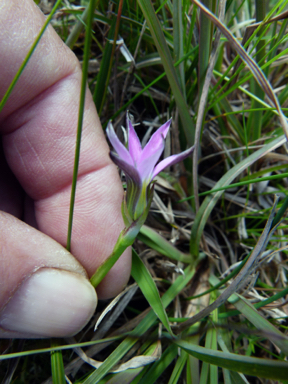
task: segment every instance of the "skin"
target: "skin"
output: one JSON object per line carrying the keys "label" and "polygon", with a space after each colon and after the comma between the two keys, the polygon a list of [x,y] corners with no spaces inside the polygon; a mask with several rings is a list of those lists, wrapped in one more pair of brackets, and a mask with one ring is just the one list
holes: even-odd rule
{"label": "skin", "polygon": [[[81,68],[75,55],[65,46],[52,27],[48,27],[16,86],[0,114],[0,132],[2,136],[0,183],[0,277],[0,314],[21,285],[39,269],[49,267],[90,277],[111,252],[120,232],[124,227],[120,210],[123,192],[116,167],[109,158],[109,150],[90,92],[87,90],[84,121],[72,237],[71,254],[65,250],[71,187],[75,147],[81,77]],[[32,0],[1,0],[0,5],[0,101],[4,95],[45,20],[43,15]],[[99,298],[109,298],[120,292],[128,281],[131,264],[131,254],[129,249],[122,256],[98,287],[97,292]],[[6,332],[0,330],[0,336]]]}

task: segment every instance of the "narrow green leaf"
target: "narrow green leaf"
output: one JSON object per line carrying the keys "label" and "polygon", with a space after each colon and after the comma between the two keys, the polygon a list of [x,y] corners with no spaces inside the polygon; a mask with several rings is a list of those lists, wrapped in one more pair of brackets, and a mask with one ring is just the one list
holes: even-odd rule
{"label": "narrow green leaf", "polygon": [[[207,18],[204,12],[200,12],[200,20],[199,43],[199,73],[198,78],[199,76],[198,82],[199,96],[201,96],[207,70],[210,57],[211,49],[211,45],[212,31],[213,25],[211,21]],[[209,9],[212,10],[213,0],[203,0],[204,5]]]}
{"label": "narrow green leaf", "polygon": [[168,384],[175,384],[179,383],[179,380],[186,363],[187,363],[187,358],[189,358],[189,356],[183,349],[180,354],[180,355],[176,361],[175,365],[169,380]]}
{"label": "narrow green leaf", "polygon": [[116,45],[116,41],[118,37],[119,30],[122,12],[123,0],[119,0],[118,3],[117,18],[113,18],[110,31],[109,32],[109,36],[113,36],[113,44],[112,46],[108,40],[105,47],[104,57],[101,62],[100,70],[97,79],[94,96],[94,100],[99,116],[101,113],[103,108],[110,79]]}
{"label": "narrow green leaf", "polygon": [[193,145],[194,141],[194,134],[195,134],[193,121],[190,115],[189,110],[181,90],[176,73],[172,59],[171,54],[166,41],[160,24],[158,19],[156,15],[152,4],[150,0],[137,0],[140,6],[144,15],[148,25],[155,44],[162,61],[162,64],[166,73],[174,97],[177,105],[182,122],[187,142],[189,146]]}
{"label": "narrow green leaf", "polygon": [[140,230],[140,232],[137,237],[147,245],[158,252],[174,260],[189,264],[193,262],[192,256],[188,254],[184,254],[184,253],[180,251],[164,238],[151,228],[147,226],[143,225]]}
{"label": "narrow green leaf", "polygon": [[254,248],[249,257],[247,261],[241,270],[231,284],[223,291],[219,297],[208,306],[203,309],[198,313],[178,326],[178,332],[179,332],[196,323],[211,313],[215,309],[224,304],[227,299],[233,294],[239,290],[245,283],[247,277],[254,272],[258,265],[259,257],[264,250],[270,238],[276,229],[278,227],[271,227],[275,213],[276,208],[279,197],[276,197],[269,217],[267,221],[264,229]]}
{"label": "narrow green leaf", "polygon": [[[209,370],[210,364],[207,362],[203,362],[201,369],[200,379],[199,384],[204,384],[208,383],[209,374]],[[205,349],[207,348],[205,344]]]}
{"label": "narrow green leaf", "polygon": [[33,350],[25,351],[14,353],[4,354],[0,355],[0,361],[3,360],[8,360],[8,359],[21,357],[33,355],[37,354],[48,353],[54,351],[68,350],[71,349],[79,347],[86,347],[93,346],[97,344],[103,344],[101,343],[111,342],[111,343],[120,339],[124,337],[122,336],[116,336],[111,338],[107,338],[99,340],[73,344],[57,346],[53,345],[53,347]]}
{"label": "narrow green leaf", "polygon": [[[199,193],[199,196],[205,196],[210,195],[217,192],[222,191],[228,190],[234,188],[257,183],[265,181],[280,180],[286,178],[288,175],[288,173],[281,173],[274,175],[270,175],[266,177],[259,177],[254,179],[250,177],[245,181],[239,181],[238,183],[234,183],[221,187],[217,188],[213,188],[212,190],[201,193]],[[283,210],[279,213],[279,217],[281,218],[288,207],[288,202],[286,202],[286,197],[284,200],[283,206]],[[178,201],[182,202],[190,200],[194,198],[194,196],[189,196]],[[266,169],[265,172],[267,173]]]}
{"label": "narrow green leaf", "polygon": [[[51,351],[51,367],[53,384],[66,384],[65,374],[64,369],[63,360],[61,351]],[[59,345],[57,340],[53,339],[51,341],[51,347]]]}
{"label": "narrow green leaf", "polygon": [[[96,288],[107,274],[123,253],[128,247],[132,245],[134,241],[136,236],[127,236],[127,229],[125,228],[120,234],[112,252],[109,256],[97,269],[90,279],[91,284]],[[131,227],[132,231],[133,231],[132,225]]]}
{"label": "narrow green leaf", "polygon": [[[262,119],[263,114],[262,110],[258,110],[248,115],[247,128],[250,140],[255,141],[261,137]],[[256,56],[256,60],[259,65],[263,64],[265,57],[265,42],[263,38],[263,34],[266,28],[262,27],[258,30],[257,35],[258,39],[256,49],[257,51]],[[260,22],[266,18],[267,0],[255,0],[256,12],[256,22]],[[255,89],[254,90],[255,95],[260,99],[264,99],[265,94],[261,86],[253,78],[251,81],[251,90]],[[262,106],[259,103],[253,99],[251,105],[251,109],[256,109]]]}
{"label": "narrow green leaf", "polygon": [[159,292],[153,279],[149,272],[133,248],[132,253],[132,267],[131,274],[134,279],[140,288],[143,294],[155,313],[159,318],[162,323],[171,335],[173,335],[166,312],[164,308],[160,297]]}
{"label": "narrow green leaf", "polygon": [[222,33],[228,40],[237,53],[249,68],[254,77],[257,82],[267,95],[274,105],[278,112],[280,121],[285,134],[288,139],[288,124],[286,118],[281,109],[279,102],[275,93],[271,85],[263,72],[256,63],[251,56],[249,56],[245,50],[233,36],[223,23],[221,23],[217,17],[198,0],[193,0],[193,1],[218,28],[220,29]]}
{"label": "narrow green leaf", "polygon": [[0,103],[0,112],[1,112],[12,91],[20,77],[27,64],[36,48],[45,31],[49,24],[53,16],[62,0],[57,0],[50,14],[49,14],[36,39],[32,45],[28,53],[16,74],[8,89],[2,99]]}
{"label": "narrow green leaf", "polygon": [[[155,313],[152,310],[138,325],[132,333],[131,332],[131,337],[127,337],[109,356],[98,369],[93,372],[82,384],[95,384],[109,372],[113,367],[133,346],[137,342],[138,338],[146,332],[152,327],[155,322],[157,318]],[[194,268],[189,267],[185,269],[185,276],[179,276],[172,285],[168,289],[162,297],[162,302],[165,309],[171,302],[182,290],[186,286],[193,276],[195,272]]]}
{"label": "narrow green leaf", "polygon": [[82,69],[82,77],[81,86],[79,107],[78,120],[76,141],[73,173],[73,177],[71,189],[70,206],[69,213],[68,226],[67,243],[66,248],[70,252],[72,231],[73,219],[74,207],[76,192],[76,188],[78,172],[80,155],[80,151],[82,131],[84,112],[88,73],[88,67],[90,55],[91,36],[92,30],[92,25],[96,0],[90,0],[89,7],[87,26],[85,38],[84,57]]}
{"label": "narrow green leaf", "polygon": [[[192,384],[199,383],[200,378],[199,365],[199,360],[191,355],[189,355],[187,362],[186,376],[187,378],[187,384]],[[194,336],[190,336],[185,340],[191,343],[197,345],[199,345],[200,339],[200,333],[195,332]]]}
{"label": "narrow green leaf", "polygon": [[[233,167],[218,181],[214,187],[215,189],[230,185],[233,180],[246,169],[259,159],[280,146],[284,144],[286,140],[283,135],[282,136],[265,145],[264,147],[256,151]],[[197,256],[199,251],[199,247],[200,241],[204,228],[212,210],[220,197],[224,191],[220,191],[210,196],[210,195],[206,197],[201,205],[199,210],[196,215],[195,220],[192,227],[191,233],[190,250],[192,255]]]}
{"label": "narrow green leaf", "polygon": [[138,367],[140,368],[128,369],[125,371],[118,373],[115,374],[109,379],[106,381],[105,379],[105,384],[120,384],[118,383],[125,384],[130,384],[133,379],[139,375],[144,368],[145,367]]}
{"label": "narrow green leaf", "polygon": [[[128,384],[142,372],[144,368],[147,363],[143,359],[143,365],[139,367],[133,369],[133,368],[126,369],[123,371],[115,374],[105,383],[108,384]],[[142,345],[142,349],[146,349],[143,355],[142,356],[138,356],[138,359],[141,360],[141,357],[146,356],[154,356],[154,357],[158,355],[159,351],[161,351],[161,346],[158,341],[156,341],[149,345],[148,349],[146,344]],[[139,360],[139,364],[142,364],[141,363]]]}
{"label": "narrow green leaf", "polygon": [[263,331],[267,338],[278,346],[287,357],[288,355],[288,339],[286,335],[285,335],[259,313],[257,311],[248,301],[239,295],[236,296],[240,299],[232,304],[259,330]]}
{"label": "narrow green leaf", "polygon": [[282,380],[287,380],[288,362],[284,361],[265,359],[222,352],[194,345],[179,339],[177,339],[172,341],[178,346],[188,352],[188,353],[202,361],[210,363],[229,370],[243,373],[249,375],[258,377]]}
{"label": "narrow green leaf", "polygon": [[[176,61],[182,58],[184,54],[184,39],[183,34],[182,11],[182,0],[173,0],[173,34],[174,56]],[[184,63],[183,61],[176,69],[176,71],[183,96],[186,101],[185,79]]]}
{"label": "narrow green leaf", "polygon": [[272,226],[274,226],[280,222],[284,215],[288,207],[288,196],[286,196],[286,197],[282,202],[282,204],[280,208],[275,216],[274,220],[273,221]]}
{"label": "narrow green leaf", "polygon": [[113,45],[109,40],[113,40],[115,32],[116,24],[116,18],[113,14],[111,24],[104,49],[103,55],[101,61],[100,68],[99,72],[97,76],[97,80],[93,95],[93,99],[99,115],[106,97],[107,89],[107,84],[109,83],[110,79],[111,72],[110,63],[112,57]]}
{"label": "narrow green leaf", "polygon": [[65,42],[67,46],[71,49],[73,49],[74,45],[78,39],[80,37],[79,36],[85,27],[89,11],[89,7],[87,6],[84,12],[82,14],[80,19],[78,16],[78,21],[73,28]]}
{"label": "narrow green leaf", "polygon": [[178,349],[175,344],[171,344],[167,348],[162,355],[160,359],[151,366],[148,371],[143,377],[139,383],[140,384],[155,383],[156,381],[164,371],[173,361],[177,355],[178,353]]}

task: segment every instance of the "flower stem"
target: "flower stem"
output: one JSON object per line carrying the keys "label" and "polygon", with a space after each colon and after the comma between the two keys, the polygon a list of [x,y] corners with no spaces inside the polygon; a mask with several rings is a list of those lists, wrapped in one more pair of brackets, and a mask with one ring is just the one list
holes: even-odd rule
{"label": "flower stem", "polygon": [[[113,251],[109,257],[100,266],[93,275],[90,280],[91,284],[96,288],[109,271],[127,248],[132,245],[138,234],[148,215],[151,204],[152,203],[154,186],[152,186],[148,193],[148,199],[147,206],[143,207],[143,211],[141,215],[127,227],[124,228],[121,232],[114,247]],[[124,199],[124,206],[122,203],[122,213],[124,212],[124,208],[126,203]],[[126,212],[123,216],[125,222]]]}
{"label": "flower stem", "polygon": [[112,267],[127,248],[132,245],[139,231],[134,230],[132,236],[130,231],[131,227],[127,229],[125,228],[120,234],[117,241],[111,254],[100,266],[93,275],[90,280],[91,284],[96,288]]}

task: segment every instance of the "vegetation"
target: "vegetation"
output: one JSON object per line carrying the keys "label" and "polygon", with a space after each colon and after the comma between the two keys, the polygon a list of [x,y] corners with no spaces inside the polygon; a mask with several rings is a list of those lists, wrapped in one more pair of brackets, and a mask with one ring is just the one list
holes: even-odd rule
{"label": "vegetation", "polygon": [[73,339],[53,342],[52,347],[46,340],[1,342],[2,355],[1,372],[7,372],[7,383],[39,383],[49,379],[52,371],[54,383],[65,383],[63,371],[72,383],[100,383],[192,383],[288,383],[287,294],[287,261],[288,223],[284,216],[288,202],[287,108],[287,0],[200,0],[156,0],[74,1],[65,0],[60,4],[51,22],[57,32],[83,63],[83,84],[88,81],[103,127],[112,119],[115,129],[125,125],[126,110],[134,116],[137,132],[144,142],[153,130],[172,117],[171,134],[166,146],[165,156],[180,152],[195,144],[193,158],[158,174],[150,213],[134,244],[131,280],[127,288],[112,303],[100,303],[95,316],[87,328]]}

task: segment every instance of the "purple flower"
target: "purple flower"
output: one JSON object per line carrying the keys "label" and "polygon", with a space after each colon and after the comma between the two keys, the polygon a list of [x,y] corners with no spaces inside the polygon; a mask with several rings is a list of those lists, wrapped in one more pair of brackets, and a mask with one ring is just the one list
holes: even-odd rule
{"label": "purple flower", "polygon": [[125,173],[127,185],[126,198],[126,204],[128,212],[124,216],[131,216],[127,218],[130,223],[138,219],[150,205],[152,196],[153,187],[151,183],[155,177],[157,175],[168,166],[170,166],[182,160],[190,155],[195,147],[192,147],[179,154],[170,156],[157,164],[165,146],[165,140],[171,124],[171,119],[159,128],[152,136],[143,149],[136,133],[127,113],[128,145],[128,150],[120,141],[115,132],[111,122],[109,122],[106,132],[109,139],[115,151],[110,151],[110,156],[114,163]]}

